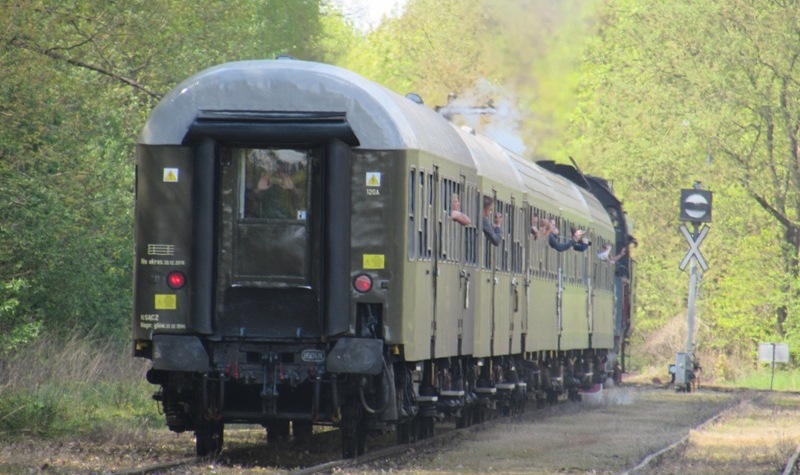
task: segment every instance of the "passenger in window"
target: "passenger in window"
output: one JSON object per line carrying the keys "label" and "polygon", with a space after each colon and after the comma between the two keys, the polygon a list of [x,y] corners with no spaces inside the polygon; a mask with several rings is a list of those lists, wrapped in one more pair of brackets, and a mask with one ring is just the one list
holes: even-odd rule
{"label": "passenger in window", "polygon": [[624,247],[618,255],[612,255],[612,246],[610,243],[604,245],[601,251],[597,253],[599,261],[607,261],[611,263],[615,263],[626,254],[626,250]]}
{"label": "passenger in window", "polygon": [[496,213],[494,219],[494,223],[491,222],[492,206],[494,201],[491,197],[484,195],[483,200],[482,227],[483,232],[489,240],[494,246],[498,246],[500,244],[502,237],[502,213]]}
{"label": "passenger in window", "polygon": [[298,194],[293,180],[286,171],[274,171],[262,170],[259,181],[252,193],[252,200],[254,207],[254,217],[273,219],[297,219],[298,201]]}
{"label": "passenger in window", "polygon": [[457,194],[453,192],[451,200],[451,209],[450,218],[454,221],[464,226],[468,226],[472,223],[470,218],[466,213],[461,212],[460,207],[460,202]]}
{"label": "passenger in window", "polygon": [[544,220],[544,223],[546,223],[545,232],[548,237],[548,244],[559,252],[563,252],[572,249],[581,252],[585,251],[591,244],[585,236],[584,231],[576,228],[575,226],[571,227],[571,234],[570,238],[564,241],[559,239],[559,229],[554,220]]}
{"label": "passenger in window", "polygon": [[548,231],[545,223],[549,224],[546,219],[541,221],[542,223],[540,226],[540,221],[538,216],[534,215],[532,219],[532,223],[530,231],[532,235],[534,240],[538,240],[541,235],[547,235]]}
{"label": "passenger in window", "polygon": [[573,249],[577,251],[582,252],[586,250],[592,244],[585,235],[584,231],[573,226],[571,229],[571,240],[573,244]]}
{"label": "passenger in window", "polygon": [[551,247],[559,252],[563,252],[573,247],[573,240],[560,241],[559,236],[559,229],[554,220],[549,220],[545,219],[543,222],[545,226],[545,233],[548,238],[548,242]]}

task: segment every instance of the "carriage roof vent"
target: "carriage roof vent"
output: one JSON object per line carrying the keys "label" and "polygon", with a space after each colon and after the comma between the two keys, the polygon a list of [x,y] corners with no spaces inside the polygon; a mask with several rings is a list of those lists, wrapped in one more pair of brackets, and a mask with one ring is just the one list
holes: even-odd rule
{"label": "carriage roof vent", "polygon": [[423,105],[424,103],[423,99],[422,98],[419,94],[411,92],[406,94],[405,97],[413,102],[417,104]]}

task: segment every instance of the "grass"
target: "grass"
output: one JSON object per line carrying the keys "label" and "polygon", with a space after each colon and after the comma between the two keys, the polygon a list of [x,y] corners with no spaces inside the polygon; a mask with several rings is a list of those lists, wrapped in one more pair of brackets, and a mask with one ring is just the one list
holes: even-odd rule
{"label": "grass", "polygon": [[[83,434],[113,426],[158,428],[164,425],[163,417],[151,397],[155,387],[145,381],[146,361],[132,357],[128,341],[73,336],[69,338],[44,337],[15,354],[0,359],[0,440],[28,435],[55,437],[65,434]],[[701,373],[701,383],[730,387],[769,390],[772,374],[769,365],[760,365],[754,369],[738,371],[735,379],[724,381],[709,372]],[[775,372],[773,386],[774,391],[800,391],[800,373],[780,365]],[[642,368],[635,377],[626,375],[625,381],[648,384],[655,380],[669,382],[666,366]],[[737,369],[748,368],[747,364],[736,364]]]}
{"label": "grass", "polygon": [[22,436],[56,437],[65,434],[84,434],[112,425],[154,426],[163,425],[163,420],[152,397],[153,387],[144,380],[145,362],[132,358],[127,344],[113,341],[74,337],[63,342],[55,338],[43,338],[15,354],[0,360],[0,439],[11,439]]}
{"label": "grass", "polygon": [[723,383],[723,385],[733,387],[739,387],[752,389],[769,390],[772,383],[772,389],[776,391],[800,391],[800,373],[793,369],[788,369],[776,367],[773,380],[772,371],[769,366],[759,365],[758,369],[734,381],[727,383]]}
{"label": "grass", "polygon": [[[733,360],[729,358],[720,358],[714,355],[702,355],[699,360],[703,366],[701,371],[697,374],[701,385],[710,385],[731,388],[738,388],[760,390],[769,390],[772,384],[772,390],[800,392],[800,374],[796,366],[779,364],[775,369],[774,380],[770,366],[766,364],[760,364],[753,366],[753,360]],[[668,368],[672,361],[665,361],[660,364],[647,363],[636,365],[631,365],[631,373],[623,375],[623,381],[639,384],[662,384],[669,383],[671,377],[668,372]]]}

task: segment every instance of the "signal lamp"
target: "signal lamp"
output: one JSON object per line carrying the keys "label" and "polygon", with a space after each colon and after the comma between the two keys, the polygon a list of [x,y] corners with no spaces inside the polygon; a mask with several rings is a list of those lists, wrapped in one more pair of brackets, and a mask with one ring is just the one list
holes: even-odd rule
{"label": "signal lamp", "polygon": [[366,274],[360,274],[354,279],[353,284],[355,290],[361,293],[365,293],[370,291],[372,287],[372,280],[370,276]]}
{"label": "signal lamp", "polygon": [[186,283],[186,277],[182,272],[178,271],[174,271],[169,273],[167,277],[167,282],[170,288],[175,289],[179,289],[183,287]]}

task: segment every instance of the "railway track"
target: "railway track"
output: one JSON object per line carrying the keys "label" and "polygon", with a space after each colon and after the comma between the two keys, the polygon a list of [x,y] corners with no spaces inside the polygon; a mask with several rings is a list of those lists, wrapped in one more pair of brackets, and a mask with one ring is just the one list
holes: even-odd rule
{"label": "railway track", "polygon": [[[641,475],[656,470],[663,461],[681,457],[680,453],[690,442],[692,434],[702,432],[717,422],[731,416],[739,409],[749,404],[760,405],[768,398],[770,393],[763,391],[755,391],[755,393],[743,398],[739,402],[721,410],[721,411],[702,422],[695,427],[688,430],[684,436],[677,441],[648,455],[637,465],[631,469],[620,472],[619,475]],[[781,475],[794,475],[798,473],[798,462],[800,458],[800,445],[797,445],[792,454],[788,457]],[[726,392],[737,392],[733,390],[718,388],[705,388],[713,391]]]}
{"label": "railway track", "polygon": [[618,475],[641,475],[656,465],[663,459],[673,454],[688,443],[692,431],[700,431],[714,423],[737,408],[748,402],[750,402],[755,398],[751,397],[746,399],[740,400],[737,404],[726,408],[691,429],[679,440],[655,452],[648,455],[637,465],[632,469],[623,471]]}
{"label": "railway track", "polygon": [[[395,433],[387,433],[370,439],[366,454],[354,459],[340,460],[338,430],[315,433],[311,442],[303,448],[292,442],[264,444],[262,431],[255,429],[232,429],[231,443],[219,459],[189,458],[115,473],[129,475],[151,473],[182,475],[190,473],[240,473],[248,467],[269,473],[293,474],[344,473],[381,473],[388,467],[427,467],[439,471],[446,467],[460,467],[470,473],[482,473],[479,457],[471,458],[473,453],[495,452],[493,458],[521,452],[517,447],[503,453],[503,445],[510,445],[510,433],[524,445],[525,463],[544,464],[543,473],[559,473],[567,468],[584,469],[600,468],[621,474],[665,473],[688,468],[700,450],[736,430],[756,412],[770,428],[776,418],[773,407],[792,407],[799,395],[787,395],[779,405],[769,393],[720,389],[704,387],[705,396],[670,397],[671,388],[629,387],[616,393],[608,392],[606,403],[559,404],[539,410],[529,410],[512,418],[497,417],[480,424],[461,429],[450,423],[438,424],[435,436],[413,444],[394,445]],[[616,425],[608,416],[625,414],[624,431],[638,431],[627,441],[611,441],[600,450],[594,445],[609,423]],[[765,473],[780,473],[779,464],[785,475],[795,474],[800,452],[800,438],[796,438],[782,461]],[[582,441],[587,441],[587,453],[608,453],[607,458],[595,460],[599,465],[583,465],[571,455],[582,453]],[[665,429],[672,434],[656,444],[659,425],[675,420],[684,413],[693,423]],[[524,441],[537,439],[550,445],[538,452]],[[554,450],[562,450],[562,465],[552,464]],[[708,393],[730,393],[731,398],[718,398]],[[636,443],[649,450],[636,453]],[[597,431],[579,426],[588,422]],[[717,405],[713,410],[703,409],[709,404]],[[509,461],[509,470],[518,466]],[[719,473],[732,473],[723,468]],[[774,434],[776,429],[764,429]],[[584,421],[575,424],[566,421]],[[675,402],[685,400],[686,404]]]}
{"label": "railway track", "polygon": [[797,473],[798,458],[800,458],[800,445],[798,445],[793,453],[790,457],[781,475],[793,475]]}
{"label": "railway track", "polygon": [[412,449],[414,444],[408,444],[404,445],[392,446],[369,453],[367,453],[354,459],[344,459],[332,461],[300,469],[290,472],[291,475],[309,475],[332,472],[335,469],[339,469],[357,466],[378,460],[394,457],[407,452]]}
{"label": "railway track", "polygon": [[[380,441],[381,448],[370,451],[356,458],[331,460],[290,471],[291,475],[308,475],[324,473],[329,473],[335,469],[355,467],[378,460],[396,457],[424,446],[440,445],[446,443],[454,437],[471,428],[455,429],[446,424],[435,436],[413,443],[407,444],[383,446],[388,442]],[[184,469],[188,470],[195,466],[206,463],[212,462],[216,459],[205,457],[189,457],[183,459],[167,461],[140,467],[121,470],[113,472],[114,475],[144,475],[170,473]],[[249,448],[240,448],[226,452],[220,460],[227,464],[226,460],[238,460],[248,457]],[[320,438],[327,439],[330,434],[323,434]],[[283,445],[274,450],[283,450],[287,447]]]}
{"label": "railway track", "polygon": [[112,472],[116,475],[147,475],[161,473],[182,467],[190,467],[201,463],[204,459],[200,457],[192,457],[184,459],[160,463],[141,467]]}
{"label": "railway track", "polygon": [[[194,466],[211,462],[223,465],[253,465],[253,451],[258,451],[259,466],[275,466],[276,473],[289,473],[293,475],[306,475],[330,473],[336,469],[352,468],[362,466],[378,460],[390,459],[401,456],[407,452],[444,446],[454,439],[471,431],[484,430],[520,417],[518,414],[509,416],[496,416],[480,424],[464,428],[457,428],[450,422],[437,424],[435,435],[412,443],[394,444],[395,436],[393,432],[372,438],[370,446],[365,454],[351,459],[336,459],[332,457],[325,461],[292,470],[287,463],[277,463],[278,455],[272,454],[289,450],[302,450],[304,446],[297,446],[291,443],[261,444],[251,447],[243,447],[225,450],[220,458],[216,459],[205,457],[192,457],[139,467],[115,471],[113,475],[142,475],[172,473],[186,473],[180,470],[189,470]],[[306,446],[315,447],[326,447],[334,444],[338,448],[338,430],[333,430],[315,434],[314,439]],[[525,417],[531,417],[539,411],[535,410],[520,414]],[[340,452],[334,450],[331,454]]]}
{"label": "railway track", "polygon": [[[495,427],[513,420],[525,420],[532,421],[539,417],[544,418],[563,411],[578,412],[589,410],[591,406],[564,401],[559,404],[537,408],[530,404],[525,412],[509,416],[496,416],[482,423],[463,428],[457,428],[450,422],[437,424],[434,436],[408,444],[395,445],[395,433],[388,433],[371,439],[366,453],[354,459],[338,459],[339,450],[331,450],[326,460],[306,465],[302,463],[289,462],[279,454],[303,449],[291,443],[266,444],[262,442],[252,445],[226,449],[220,458],[192,457],[113,472],[117,475],[174,474],[193,473],[195,467],[205,464],[215,464],[219,466],[256,466],[275,469],[277,473],[289,473],[293,475],[312,475],[359,467],[368,467],[372,462],[399,458],[409,452],[420,452],[437,447],[443,447],[455,439],[474,431],[490,430]],[[338,447],[339,441],[338,430],[332,430],[315,434],[313,440],[307,445],[314,447]]]}

